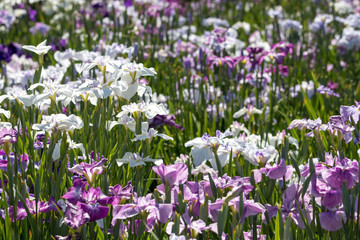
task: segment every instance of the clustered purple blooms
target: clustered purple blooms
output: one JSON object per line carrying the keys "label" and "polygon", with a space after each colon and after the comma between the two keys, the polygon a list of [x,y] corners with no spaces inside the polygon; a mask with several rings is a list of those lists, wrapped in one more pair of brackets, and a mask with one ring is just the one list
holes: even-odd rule
{"label": "clustered purple blooms", "polygon": [[[319,215],[321,225],[325,230],[332,231],[336,231],[340,229],[346,221],[345,213],[343,208],[342,195],[342,187],[344,182],[347,189],[353,188],[358,181],[359,168],[357,160],[352,160],[345,158],[335,157],[326,152],[325,163],[320,162],[315,164],[315,171],[310,182],[309,191],[310,196],[315,197],[317,202],[323,206],[326,210],[321,212]],[[301,173],[302,177],[308,177],[310,174],[310,168],[308,163],[303,169]]]}
{"label": "clustered purple blooms", "polygon": [[[67,201],[62,202],[61,205],[65,214],[64,223],[75,229],[79,228],[82,225],[90,221],[95,221],[104,218],[108,215],[110,208],[106,205],[117,205],[122,197],[121,194],[121,190],[116,193],[112,196],[107,196],[102,192],[100,188],[94,188],[90,187],[86,190],[86,185],[87,183],[79,179],[76,179],[72,187],[68,189],[68,192],[61,197]],[[129,190],[132,191],[132,188]]]}
{"label": "clustered purple blooms", "polygon": [[[349,159],[338,153],[335,157],[329,153],[325,153],[325,162],[319,162],[314,165],[315,172],[310,173],[310,165],[306,164],[302,169],[301,173],[302,177],[309,177],[313,173],[308,191],[309,196],[315,198],[317,204],[321,205],[324,210],[319,213],[320,224],[325,230],[332,231],[336,231],[342,228],[343,224],[347,221],[347,217],[345,213],[342,196],[343,186],[348,189],[352,189],[358,181],[359,167],[358,161]],[[323,124],[320,119],[314,120],[295,120],[289,125],[289,129],[297,127],[300,129],[305,128],[312,130],[307,136],[314,136],[314,131],[327,131],[348,143],[353,139],[353,135],[355,128],[351,125],[358,122],[360,114],[359,108],[360,106],[359,102],[355,102],[356,105],[350,106],[341,106],[340,111],[340,115],[336,116],[330,116],[328,124]]]}
{"label": "clustered purple blooms", "polygon": [[36,12],[36,10],[31,8],[32,7],[28,7],[28,14],[30,21],[36,21],[37,10]]}
{"label": "clustered purple blooms", "polygon": [[[360,114],[360,103],[356,101],[355,102],[356,105],[348,106],[340,106],[340,115],[335,115],[330,117],[328,124],[323,124],[320,118],[315,119],[317,120],[305,119],[298,119],[294,120],[289,124],[288,128],[289,130],[295,128],[312,130],[306,135],[309,137],[314,137],[314,133],[320,131],[327,131],[333,135],[338,137],[341,141],[343,139],[347,143],[353,140],[353,136],[355,128],[352,124],[353,123],[357,124],[359,120]],[[359,140],[355,137],[354,141],[356,144]]]}
{"label": "clustered purple blooms", "polygon": [[[250,178],[245,178],[237,177],[231,178],[225,175],[221,178],[213,174],[215,184],[219,188],[230,190],[227,197],[222,199],[218,199],[213,203],[209,204],[208,212],[209,216],[215,223],[208,225],[202,220],[198,219],[200,214],[200,205],[204,203],[206,196],[212,196],[212,193],[209,180],[205,178],[199,182],[193,182],[187,181],[188,175],[188,170],[185,164],[179,163],[173,165],[154,167],[154,171],[161,177],[162,185],[166,185],[171,186],[172,198],[170,203],[161,203],[154,199],[152,194],[141,197],[132,191],[132,187],[130,183],[123,188],[118,185],[114,187],[109,187],[109,196],[104,195],[99,188],[90,188],[86,191],[86,182],[79,179],[75,180],[73,185],[66,194],[61,197],[66,200],[58,205],[63,209],[65,217],[63,221],[66,224],[75,229],[88,222],[104,218],[108,215],[109,209],[108,204],[113,205],[113,212],[112,225],[114,226],[119,219],[124,232],[129,225],[122,222],[139,215],[141,219],[145,220],[148,227],[145,231],[151,231],[157,222],[164,224],[170,220],[167,226],[166,232],[170,235],[174,224],[174,211],[178,206],[178,194],[181,192],[179,188],[181,184],[184,191],[182,194],[187,205],[185,212],[180,219],[180,235],[187,225],[186,231],[191,237],[195,237],[204,231],[209,230],[217,233],[217,225],[216,220],[224,201],[229,201],[229,205],[238,211],[240,198],[239,194],[243,194],[244,204],[244,211],[241,217],[242,221],[249,216],[254,216],[258,214],[264,214],[266,208],[262,205],[246,197],[253,188],[250,182]],[[136,234],[141,220],[135,220],[135,224],[134,229],[128,229]],[[165,194],[161,189],[160,193]],[[161,185],[157,188],[162,189]]]}
{"label": "clustered purple blooms", "polygon": [[[246,217],[255,215],[265,212],[265,207],[251,199],[247,199],[246,197],[253,188],[250,182],[250,178],[243,178],[239,177],[229,178],[226,174],[222,177],[212,176],[214,183],[218,189],[229,189],[230,191],[226,197],[217,199],[214,203],[209,203],[208,210],[209,217],[215,222],[208,226],[200,219],[196,220],[194,219],[200,216],[200,207],[205,201],[207,196],[212,197],[213,195],[208,177],[204,175],[204,180],[197,182],[186,181],[188,175],[187,168],[185,164],[178,163],[173,165],[156,167],[153,168],[156,173],[161,177],[163,184],[157,188],[161,194],[166,194],[164,190],[163,185],[168,185],[173,186],[171,190],[172,194],[171,202],[176,205],[177,204],[178,194],[180,191],[179,185],[182,185],[183,191],[183,197],[191,211],[190,213],[187,207],[185,213],[181,216],[180,233],[185,229],[185,223],[188,227],[187,231],[191,237],[195,237],[200,233],[205,230],[217,231],[217,218],[224,202],[229,200],[229,206],[233,207],[234,211],[239,211],[240,194],[243,194],[244,204],[244,210],[241,219],[242,223]],[[167,234],[171,234],[171,228],[175,222],[170,222],[166,230]],[[179,183],[173,185],[172,183]]]}

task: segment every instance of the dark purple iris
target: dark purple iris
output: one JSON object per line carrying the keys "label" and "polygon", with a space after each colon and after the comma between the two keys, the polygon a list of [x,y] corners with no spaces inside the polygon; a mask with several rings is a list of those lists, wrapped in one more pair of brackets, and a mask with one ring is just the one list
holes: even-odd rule
{"label": "dark purple iris", "polygon": [[21,46],[17,43],[11,43],[7,45],[4,45],[0,44],[0,62],[3,61],[7,62],[7,63],[11,61],[11,58],[13,54],[17,54],[15,55],[19,56],[23,55],[23,51],[21,50]]}
{"label": "dark purple iris", "polygon": [[28,10],[28,14],[30,21],[36,21],[36,19],[37,11],[35,9],[29,8]]}
{"label": "dark purple iris", "polygon": [[175,120],[175,116],[173,115],[156,115],[153,119],[152,123],[150,125],[151,128],[155,128],[159,127],[163,125],[167,125],[175,127],[181,130],[182,132],[184,129],[184,128],[176,123]]}
{"label": "dark purple iris", "polygon": [[125,7],[129,7],[132,6],[132,0],[125,0],[124,3]]}

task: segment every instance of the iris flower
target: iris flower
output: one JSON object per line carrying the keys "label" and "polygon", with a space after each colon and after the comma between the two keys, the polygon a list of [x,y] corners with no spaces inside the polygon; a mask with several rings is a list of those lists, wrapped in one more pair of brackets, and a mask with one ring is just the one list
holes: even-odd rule
{"label": "iris flower", "polygon": [[44,40],[44,41],[37,45],[36,47],[31,45],[24,45],[22,48],[29,51],[36,53],[38,55],[43,55],[47,53],[51,48],[51,46],[46,46],[46,44],[47,40]]}
{"label": "iris flower", "polygon": [[96,175],[97,175],[101,174],[104,168],[104,164],[108,161],[104,157],[101,161],[97,162],[95,161],[91,164],[90,164],[83,162],[74,166],[73,167],[68,169],[70,173],[76,173],[80,175],[83,175],[87,180],[89,184],[92,184],[94,182]]}

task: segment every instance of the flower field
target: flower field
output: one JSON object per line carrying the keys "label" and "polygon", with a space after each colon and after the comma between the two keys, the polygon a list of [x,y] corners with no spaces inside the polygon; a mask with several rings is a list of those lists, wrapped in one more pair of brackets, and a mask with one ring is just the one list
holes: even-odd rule
{"label": "flower field", "polygon": [[197,1],[175,0],[1,0],[0,8],[0,239],[132,239],[177,240],[198,239],[247,240],[360,239],[360,192],[359,175],[360,147],[359,121],[360,117],[360,2],[356,0],[282,0],[201,0]]}

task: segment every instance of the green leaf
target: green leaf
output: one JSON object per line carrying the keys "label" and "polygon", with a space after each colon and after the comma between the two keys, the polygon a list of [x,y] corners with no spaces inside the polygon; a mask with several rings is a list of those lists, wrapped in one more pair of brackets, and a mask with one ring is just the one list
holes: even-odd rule
{"label": "green leaf", "polygon": [[316,119],[317,117],[316,113],[310,101],[307,96],[306,92],[302,89],[301,91],[302,91],[304,98],[304,103],[306,108],[312,119]]}
{"label": "green leaf", "polygon": [[218,235],[221,236],[224,231],[228,217],[228,211],[229,207],[227,202],[225,201],[222,206],[222,208],[218,215]]}
{"label": "green leaf", "polygon": [[210,183],[212,193],[214,198],[217,199],[217,189],[215,184],[209,172],[208,175]]}
{"label": "green leaf", "polygon": [[275,223],[275,240],[279,240],[283,239],[280,237],[282,236],[280,232],[280,227],[282,220],[281,212],[279,211],[278,211]]}
{"label": "green leaf", "polygon": [[283,235],[283,239],[288,240],[292,240],[293,238],[292,232],[291,230],[291,226],[292,220],[289,216],[286,220],[285,226],[285,230]]}
{"label": "green leaf", "polygon": [[348,220],[350,216],[351,205],[350,200],[350,193],[347,188],[347,185],[345,181],[343,181],[342,188],[342,197],[345,213]]}
{"label": "green leaf", "polygon": [[313,176],[313,173],[315,172],[311,172],[310,176],[304,181],[302,191],[302,198],[303,198],[307,190],[311,180]]}

